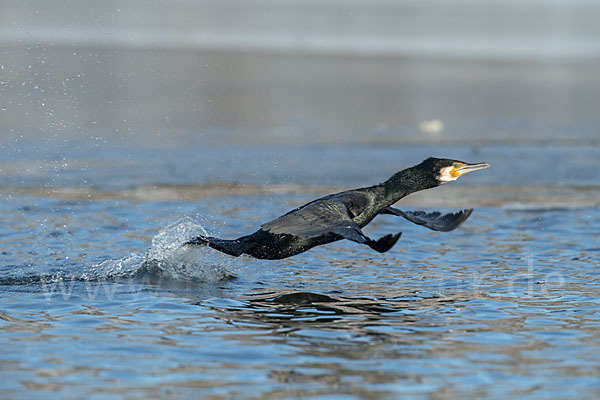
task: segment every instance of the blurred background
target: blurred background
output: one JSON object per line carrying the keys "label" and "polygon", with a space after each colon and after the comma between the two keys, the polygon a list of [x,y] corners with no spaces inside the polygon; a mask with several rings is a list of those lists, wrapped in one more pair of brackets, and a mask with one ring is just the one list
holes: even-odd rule
{"label": "blurred background", "polygon": [[202,141],[208,143],[277,143],[290,144],[323,142],[476,141],[593,140],[600,138],[597,127],[600,98],[600,2],[575,0],[495,1],[445,0],[305,1],[282,0],[146,1],[0,1],[0,128],[5,139],[21,135],[36,141],[45,136],[82,140],[134,141],[139,145],[187,145]]}
{"label": "blurred background", "polygon": [[[546,156],[514,174],[515,183],[523,170],[543,172],[557,162],[585,160],[585,167],[595,163],[600,137],[600,2],[589,0],[480,1],[470,0],[375,0],[371,1],[215,0],[23,1],[1,0],[0,7],[0,161],[4,183],[20,184],[24,173],[29,178],[44,175],[42,180],[29,180],[33,185],[67,178],[66,186],[85,186],[102,167],[95,184],[122,179],[134,186],[155,167],[155,174],[173,171],[158,180],[174,183],[230,182],[250,179],[239,170],[252,170],[252,176],[276,175],[278,163],[296,158],[279,179],[301,180],[322,173],[323,163],[308,168],[304,162],[309,155],[292,149],[313,146],[331,148],[395,147],[402,155],[376,176],[380,177],[429,156],[465,156],[464,152],[450,149],[480,149],[492,146],[555,146]],[[578,180],[586,168],[573,166],[579,172],[566,178]],[[17,160],[37,161],[39,165],[18,165]],[[249,148],[278,148],[253,154]],[[497,159],[507,161],[506,150]],[[268,164],[254,167],[262,159]],[[119,162],[123,168],[111,172]],[[519,161],[532,157],[520,154]],[[232,146],[244,148],[231,153]],[[214,153],[213,148],[230,149]],[[131,175],[137,165],[140,174]]]}

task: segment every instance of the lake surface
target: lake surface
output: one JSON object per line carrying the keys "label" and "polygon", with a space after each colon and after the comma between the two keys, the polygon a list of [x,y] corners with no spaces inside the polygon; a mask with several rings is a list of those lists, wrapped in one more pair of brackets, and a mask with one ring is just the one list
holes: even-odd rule
{"label": "lake surface", "polygon": [[[600,398],[600,113],[599,5],[589,1],[537,1],[527,5],[512,1],[419,1],[333,2],[228,1],[60,2],[6,0],[2,7],[0,33],[0,398],[317,399],[583,399]],[[254,231],[260,224],[325,194],[378,183],[430,156],[489,163],[493,166],[441,187],[407,196],[396,207],[412,210],[476,209],[468,220],[454,232],[434,232],[392,216],[379,216],[364,230],[372,237],[403,231],[400,242],[384,255],[344,240],[278,262],[233,258],[207,248],[181,248],[182,243],[200,233],[231,239]]]}
{"label": "lake surface", "polygon": [[[5,398],[140,398],[507,398],[592,398],[600,395],[600,298],[598,294],[600,251],[600,191],[594,171],[600,151],[594,146],[485,146],[475,147],[395,146],[219,147],[200,150],[132,150],[125,155],[113,150],[77,157],[66,150],[66,159],[26,160],[2,164],[0,300],[0,384]],[[371,237],[402,230],[400,242],[385,255],[343,240],[282,261],[259,261],[244,257],[235,259],[209,249],[181,249],[180,243],[200,232],[228,238],[253,231],[259,224],[309,200],[332,191],[375,183],[431,154],[442,154],[470,161],[489,161],[493,168],[406,198],[398,204],[409,209],[477,208],[467,222],[456,231],[440,234],[389,216],[378,217],[366,230]]]}

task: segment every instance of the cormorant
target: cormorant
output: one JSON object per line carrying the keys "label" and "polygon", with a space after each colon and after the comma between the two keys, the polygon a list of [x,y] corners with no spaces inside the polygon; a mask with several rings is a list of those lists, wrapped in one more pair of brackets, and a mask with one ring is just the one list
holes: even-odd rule
{"label": "cormorant", "polygon": [[435,187],[454,180],[467,173],[489,167],[488,163],[468,164],[460,161],[430,157],[418,165],[402,170],[383,183],[368,187],[345,191],[320,198],[301,206],[274,220],[263,224],[260,229],[249,235],[231,240],[199,236],[186,243],[186,245],[206,245],[232,256],[246,254],[259,259],[283,259],[303,252],[317,246],[344,239],[367,245],[380,253],[388,251],[399,239],[401,232],[384,236],[376,240],[370,238],[362,232],[361,228],[365,226],[379,214],[388,214],[400,216],[412,222],[437,231],[450,231],[456,228],[469,217],[474,209],[467,209],[445,215],[438,212],[412,211],[402,211],[391,206],[399,200],[414,192]]}

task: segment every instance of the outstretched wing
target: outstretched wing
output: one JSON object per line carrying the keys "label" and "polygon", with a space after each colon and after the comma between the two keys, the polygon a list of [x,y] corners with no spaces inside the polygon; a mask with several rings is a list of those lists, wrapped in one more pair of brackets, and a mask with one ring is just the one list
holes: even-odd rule
{"label": "outstretched wing", "polygon": [[329,233],[337,234],[345,238],[362,243],[367,240],[360,228],[351,218],[345,205],[340,202],[328,200],[321,200],[292,211],[272,221],[266,223],[261,226],[262,229],[275,234],[287,234],[301,237],[310,238],[317,237]]}
{"label": "outstretched wing", "polygon": [[364,234],[360,228],[352,219],[346,207],[342,202],[331,200],[320,200],[295,210],[261,226],[262,229],[275,234],[287,234],[307,238],[312,238],[327,234],[335,234],[348,240],[367,245],[377,251],[383,253],[390,249],[398,240],[401,233],[387,235],[377,240],[373,240]]}
{"label": "outstretched wing", "polygon": [[404,211],[391,207],[387,207],[379,214],[390,214],[400,216],[416,224],[421,225],[436,231],[452,231],[462,224],[472,213],[474,209],[466,209],[453,213],[443,214],[437,211],[432,212],[418,211]]}

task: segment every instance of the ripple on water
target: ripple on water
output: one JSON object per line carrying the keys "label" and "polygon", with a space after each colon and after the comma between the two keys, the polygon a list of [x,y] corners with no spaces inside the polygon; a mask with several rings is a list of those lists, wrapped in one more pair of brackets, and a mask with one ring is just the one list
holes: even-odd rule
{"label": "ripple on water", "polygon": [[[185,217],[162,228],[153,238],[150,246],[144,254],[132,253],[118,259],[108,259],[91,266],[82,265],[80,260],[70,260],[69,257],[58,258],[52,266],[40,265],[33,262],[22,265],[5,264],[0,266],[0,285],[9,286],[29,285],[41,283],[45,285],[64,282],[81,281],[88,282],[127,279],[149,279],[153,281],[186,281],[213,282],[234,277],[228,269],[235,259],[204,246],[182,246],[185,242],[198,235],[207,235],[206,229],[191,218]],[[51,233],[50,237],[55,238],[60,237]]]}
{"label": "ripple on water", "polygon": [[[351,242],[340,242],[282,261],[258,261],[245,258],[235,259],[206,248],[180,248],[191,236],[206,233],[202,225],[188,218],[171,223],[157,233],[95,214],[105,212],[96,204],[88,217],[100,227],[91,232],[71,222],[67,235],[39,235],[55,249],[52,257],[42,249],[35,249],[48,263],[17,264],[23,246],[10,248],[7,263],[0,267],[16,279],[31,276],[39,280],[4,287],[0,302],[0,371],[8,397],[22,393],[22,382],[32,382],[40,393],[64,397],[106,396],[104,390],[118,386],[119,394],[137,397],[180,394],[184,397],[239,397],[241,392],[256,397],[337,397],[500,398],[527,396],[534,398],[591,398],[600,392],[597,382],[600,316],[597,234],[589,225],[597,220],[598,210],[547,211],[523,212],[482,207],[458,231],[441,234],[402,224],[396,219],[382,217],[369,233],[376,236],[399,229],[405,232],[396,248],[381,256]],[[75,258],[66,261],[58,245],[72,240],[76,248],[93,233],[108,238],[96,256],[116,255],[114,260],[99,259],[93,268]],[[270,213],[242,199],[231,199],[233,212],[212,219],[226,220],[232,233],[246,230]],[[127,236],[123,226],[140,233],[140,242],[114,240],[115,236]],[[142,208],[135,220],[151,210],[163,214],[172,204]],[[16,243],[28,234],[12,231],[6,240]],[[153,239],[146,253],[130,253],[134,249]],[[60,230],[60,217],[56,217],[50,232]],[[191,282],[179,288],[175,283]],[[234,274],[238,279],[222,279]],[[84,380],[85,385],[70,385]]]}
{"label": "ripple on water", "polygon": [[218,281],[232,277],[227,268],[233,259],[205,246],[183,246],[183,244],[198,235],[207,235],[205,228],[189,217],[185,217],[161,229],[153,239],[150,247],[144,255],[133,254],[118,260],[107,260],[91,268],[80,277],[85,280],[100,280],[139,277],[144,274],[148,274],[158,277],[178,281],[192,280],[203,281]]}

